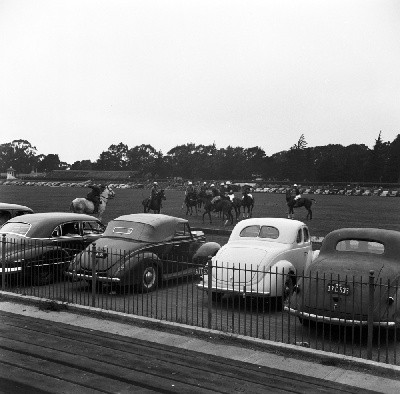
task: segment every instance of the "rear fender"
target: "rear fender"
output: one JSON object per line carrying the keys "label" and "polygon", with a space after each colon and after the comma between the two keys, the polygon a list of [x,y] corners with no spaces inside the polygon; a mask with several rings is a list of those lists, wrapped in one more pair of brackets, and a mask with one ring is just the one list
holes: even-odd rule
{"label": "rear fender", "polygon": [[283,295],[284,288],[284,284],[287,279],[290,279],[291,284],[294,286],[296,283],[296,271],[292,263],[286,260],[281,260],[273,265],[266,273],[264,277],[264,282],[263,284],[265,289],[270,292],[270,297],[279,297]]}
{"label": "rear fender", "polygon": [[155,253],[147,251],[139,254],[133,253],[125,258],[124,262],[119,266],[114,274],[115,276],[119,276],[121,280],[121,285],[128,284],[135,284],[139,283],[140,272],[143,268],[144,264],[148,262],[153,262],[151,263],[156,264],[159,269],[159,272],[162,272],[161,261],[159,257]]}
{"label": "rear fender", "polygon": [[215,256],[218,251],[221,247],[221,245],[215,242],[209,242],[202,244],[198,250],[196,252],[193,257],[193,262],[199,264],[206,264],[207,261],[209,257],[211,257]]}

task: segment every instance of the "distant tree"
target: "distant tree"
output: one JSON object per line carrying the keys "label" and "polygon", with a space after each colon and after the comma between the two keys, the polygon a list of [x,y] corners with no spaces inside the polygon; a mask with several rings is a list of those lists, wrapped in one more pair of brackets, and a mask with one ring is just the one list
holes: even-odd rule
{"label": "distant tree", "polygon": [[128,151],[128,146],[121,142],[117,145],[110,145],[107,151],[103,151],[100,155],[99,159],[96,162],[94,167],[98,170],[126,170],[128,161],[127,155]]}
{"label": "distant tree", "polygon": [[385,175],[385,181],[393,183],[400,183],[400,134],[398,134],[392,143],[391,142],[388,148],[388,152],[387,169]]}
{"label": "distant tree", "polygon": [[370,153],[369,159],[367,165],[367,180],[370,182],[382,182],[384,179],[384,177],[388,160],[388,153],[389,143],[383,142],[381,136],[382,132],[380,130],[378,137],[375,141],[375,144],[372,151]]}
{"label": "distant tree", "polygon": [[51,171],[60,169],[60,165],[61,163],[58,154],[50,154],[46,155],[40,155],[40,159],[37,164],[37,170],[40,172],[49,172]]}
{"label": "distant tree", "polygon": [[70,169],[73,170],[92,170],[93,168],[93,163],[89,160],[83,160],[81,161],[76,161],[71,165]]}

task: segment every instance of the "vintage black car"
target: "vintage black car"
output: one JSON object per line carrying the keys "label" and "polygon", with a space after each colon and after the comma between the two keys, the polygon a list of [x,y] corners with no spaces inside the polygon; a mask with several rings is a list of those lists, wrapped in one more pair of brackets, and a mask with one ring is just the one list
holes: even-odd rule
{"label": "vintage black car", "polygon": [[17,204],[7,203],[0,203],[0,227],[6,222],[9,220],[14,217],[19,216],[26,214],[33,213],[32,209],[26,206]]}
{"label": "vintage black car", "polygon": [[75,280],[85,280],[93,283],[94,274],[97,282],[107,285],[118,287],[134,287],[142,291],[153,291],[164,280],[178,276],[189,275],[198,272],[198,268],[203,268],[207,261],[207,257],[216,253],[220,246],[216,242],[205,243],[205,237],[203,231],[191,231],[188,220],[161,214],[143,214],[122,215],[109,223],[103,236],[95,244],[95,249],[92,245],[75,257],[66,274]]}
{"label": "vintage black car", "polygon": [[298,317],[302,323],[319,322],[344,326],[362,326],[370,324],[383,327],[398,327],[400,323],[400,231],[371,228],[345,228],[333,231],[327,235],[323,241],[318,257],[307,266],[303,276],[299,278],[293,294],[286,308],[290,313]]}
{"label": "vintage black car", "polygon": [[[7,279],[19,275],[23,284],[41,285],[51,283],[58,278],[61,278],[69,263],[76,254],[81,251],[89,244],[98,239],[104,231],[105,227],[98,219],[89,215],[57,212],[29,214],[12,218],[0,228],[0,255],[5,255],[5,263],[4,270]],[[4,268],[0,266],[0,276]]]}

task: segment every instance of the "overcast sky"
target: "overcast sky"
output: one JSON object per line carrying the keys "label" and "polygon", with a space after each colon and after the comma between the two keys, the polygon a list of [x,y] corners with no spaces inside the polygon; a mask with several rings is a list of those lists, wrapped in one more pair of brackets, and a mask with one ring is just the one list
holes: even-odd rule
{"label": "overcast sky", "polygon": [[215,143],[217,148],[261,146],[268,156],[291,147],[303,133],[309,147],[321,145],[363,143],[372,148],[381,129],[383,141],[392,141],[400,132],[400,0],[226,0],[0,0],[0,143],[10,142],[14,139],[26,139],[37,148],[39,154],[57,153],[62,161],[94,160],[112,144],[125,143],[129,148],[148,143],[165,154],[173,147],[190,142],[207,145]]}

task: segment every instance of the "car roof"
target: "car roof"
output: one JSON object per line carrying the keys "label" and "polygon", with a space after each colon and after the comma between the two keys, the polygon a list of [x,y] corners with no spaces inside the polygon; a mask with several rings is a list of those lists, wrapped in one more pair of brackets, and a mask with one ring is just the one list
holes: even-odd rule
{"label": "car roof", "polygon": [[160,242],[173,238],[177,224],[182,223],[188,223],[188,220],[163,214],[146,214],[142,213],[140,214],[131,214],[118,217],[110,222],[104,235],[107,238],[109,226],[115,226],[116,222],[127,222],[138,223],[142,226],[132,233],[132,236],[136,237],[141,240],[147,242]]}
{"label": "car roof", "polygon": [[251,240],[251,238],[244,238],[240,237],[240,232],[246,227],[254,225],[265,226],[269,226],[276,227],[279,231],[279,237],[273,240],[268,238],[264,239],[256,238],[259,240],[267,242],[269,241],[271,242],[292,243],[295,241],[299,228],[307,226],[302,222],[297,220],[282,218],[251,218],[243,220],[237,224],[232,231],[229,242],[233,241],[242,240]]}
{"label": "car roof", "polygon": [[176,217],[163,214],[137,213],[139,214],[133,214],[123,215],[114,219],[115,220],[138,222],[154,226],[158,226],[167,223],[187,223],[189,220]]}
{"label": "car roof", "polygon": [[9,222],[26,222],[31,224],[35,224],[39,222],[53,223],[56,225],[63,222],[68,221],[94,220],[98,221],[98,219],[92,216],[84,214],[73,213],[65,212],[47,212],[43,213],[36,213],[28,214],[21,216],[15,217],[9,220]]}
{"label": "car roof", "polygon": [[4,203],[0,202],[0,210],[24,210],[29,211],[33,213],[33,210],[30,208],[26,206],[18,204],[8,203]]}
{"label": "car roof", "polygon": [[397,259],[400,252],[400,232],[395,230],[382,229],[376,228],[341,228],[343,229],[338,229],[331,232],[325,237],[320,250],[320,255],[334,251],[336,252],[336,247],[337,243],[343,240],[362,240],[381,243],[385,246],[385,257],[392,257]]}

